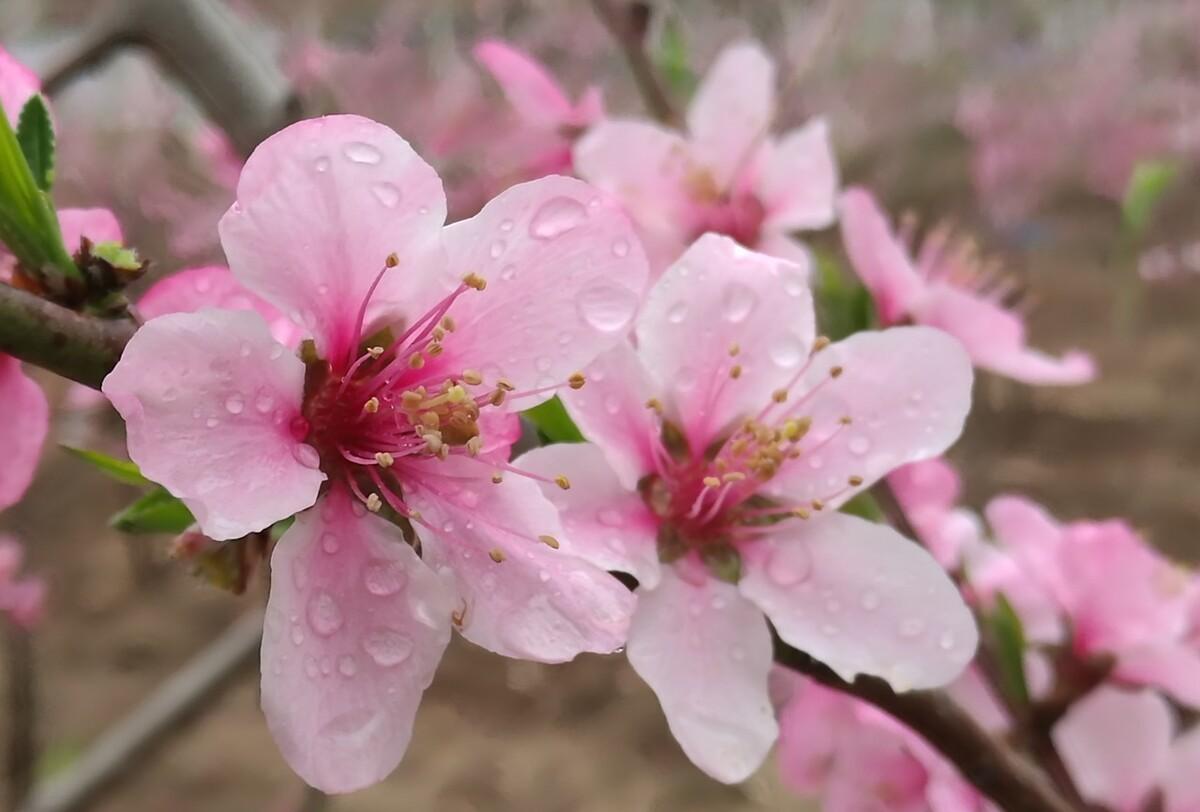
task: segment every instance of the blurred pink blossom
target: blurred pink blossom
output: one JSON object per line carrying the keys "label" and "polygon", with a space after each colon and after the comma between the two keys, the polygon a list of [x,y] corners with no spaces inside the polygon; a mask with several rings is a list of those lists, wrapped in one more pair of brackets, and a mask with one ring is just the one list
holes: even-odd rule
{"label": "blurred pink blossom", "polygon": [[44,610],[46,587],[42,579],[32,576],[18,578],[24,554],[21,546],[16,540],[0,533],[0,615],[7,615],[11,622],[22,628],[31,629],[39,623],[43,615]]}
{"label": "blurred pink blossom", "polygon": [[[654,284],[635,326],[637,348],[622,343],[586,370],[588,385],[561,398],[591,445],[559,444],[529,451],[518,462],[538,472],[566,472],[575,486],[566,492],[543,488],[560,509],[574,552],[605,568],[631,573],[641,584],[627,651],[631,664],[656,692],[675,738],[696,765],[721,782],[743,781],[762,762],[777,734],[767,694],[772,651],[767,617],[785,642],[807,652],[850,681],[860,672],[882,676],[900,691],[952,681],[973,655],[977,638],[974,623],[954,585],[930,556],[888,527],[838,512],[837,508],[899,464],[937,454],[957,438],[968,408],[972,369],[958,343],[936,330],[912,327],[857,335],[830,347],[816,340],[813,306],[803,267],[748,250],[729,238],[709,233],[701,238]],[[918,414],[903,407],[914,392],[921,393],[927,408]]]}
{"label": "blurred pink blossom", "polygon": [[901,466],[887,477],[887,481],[906,516],[921,541],[945,568],[954,569],[960,564],[963,550],[976,546],[983,536],[983,528],[978,516],[958,505],[961,495],[961,480],[957,471],[943,458],[934,458]]}

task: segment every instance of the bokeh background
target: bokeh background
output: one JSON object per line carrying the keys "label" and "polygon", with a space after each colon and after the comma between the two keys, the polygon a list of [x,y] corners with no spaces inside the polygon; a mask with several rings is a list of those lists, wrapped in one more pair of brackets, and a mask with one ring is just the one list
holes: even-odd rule
{"label": "bokeh background", "polygon": [[[1096,355],[1102,376],[1086,387],[1035,389],[982,375],[965,437],[950,455],[963,468],[969,505],[1006,491],[1025,492],[1062,518],[1127,516],[1168,553],[1194,562],[1200,555],[1200,3],[1159,0],[968,1],[706,2],[650,2],[649,51],[665,72],[677,106],[723,44],[748,36],[760,38],[781,62],[783,125],[820,113],[829,118],[845,182],[872,185],[893,211],[911,210],[926,222],[948,219],[968,230],[1022,284],[1035,344],[1056,351],[1077,346]],[[455,216],[464,216],[520,174],[520,137],[496,88],[471,60],[470,47],[481,37],[502,37],[546,61],[572,93],[599,84],[612,113],[644,114],[622,57],[585,2],[243,0],[223,4],[236,21],[244,52],[287,85],[287,115],[358,112],[383,121],[414,142],[446,177]],[[328,805],[347,812],[394,810],[791,810],[803,807],[783,790],[769,765],[742,787],[721,787],[690,766],[670,737],[654,698],[620,658],[593,656],[557,668],[502,660],[455,639],[419,714],[412,749],[388,782]],[[186,563],[169,558],[167,537],[122,537],[105,520],[135,495],[51,446],[26,501],[0,517],[0,528],[26,540],[32,569],[49,580],[51,603],[35,638],[42,775],[67,771],[94,740],[265,594],[259,584],[236,598],[191,575]],[[60,137],[58,204],[112,208],[157,275],[221,259],[214,223],[232,198],[237,152],[214,109],[144,49],[130,46],[54,85],[52,101]],[[309,800],[276,752],[258,710],[254,663],[90,806],[97,810],[300,810]],[[2,0],[0,43],[46,77],[54,75],[132,3],[71,0]],[[46,377],[55,408],[54,442],[122,453],[120,426],[102,404]],[[1130,226],[1126,201],[1134,174],[1152,165],[1173,177],[1143,228]],[[815,236],[819,245],[837,246],[836,232]]]}

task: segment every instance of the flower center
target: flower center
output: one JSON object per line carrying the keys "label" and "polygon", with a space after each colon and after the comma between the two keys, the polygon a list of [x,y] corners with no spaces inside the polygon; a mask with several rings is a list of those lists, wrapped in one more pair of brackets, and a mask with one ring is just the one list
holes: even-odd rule
{"label": "flower center", "polygon": [[711,173],[706,170],[695,170],[687,179],[689,193],[699,210],[697,221],[690,236],[693,241],[704,233],[712,232],[728,236],[745,247],[752,248],[758,244],[766,211],[760,200],[752,192],[721,190]]}

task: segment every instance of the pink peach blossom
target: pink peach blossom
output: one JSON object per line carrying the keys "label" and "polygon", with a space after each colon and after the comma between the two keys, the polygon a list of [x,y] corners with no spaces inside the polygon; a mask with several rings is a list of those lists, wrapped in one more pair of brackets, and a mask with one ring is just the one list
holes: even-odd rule
{"label": "pink peach blossom", "polygon": [[945,568],[953,569],[959,565],[964,549],[973,549],[983,538],[983,529],[978,516],[958,505],[961,492],[961,480],[956,470],[943,458],[934,458],[900,467],[890,474],[887,480],[900,506],[922,542]]}
{"label": "pink peach blossom", "polygon": [[14,539],[4,534],[0,534],[0,615],[7,615],[10,621],[19,627],[30,629],[39,623],[44,611],[46,587],[42,579],[32,576],[17,578],[24,556],[22,546]]}
{"label": "pink peach blossom", "polygon": [[1073,350],[1058,359],[1027,347],[1022,316],[1003,305],[1004,285],[976,262],[968,243],[955,241],[947,229],[939,228],[926,237],[914,259],[907,237],[895,234],[873,196],[866,189],[854,188],[843,193],[840,203],[842,235],[852,266],[873,297],[879,319],[885,326],[909,321],[940,328],[959,338],[978,367],[1031,384],[1080,384],[1094,379],[1096,372],[1090,356]]}
{"label": "pink peach blossom", "polygon": [[[275,339],[259,311],[212,309],[154,317],[136,334],[102,388],[127,423],[129,453],[145,474],[185,501],[208,537],[232,540],[300,512],[275,548],[262,658],[263,705],[269,725],[288,763],[307,781],[328,792],[346,792],[380,780],[398,763],[407,745],[416,708],[455,625],[471,641],[501,654],[546,662],[568,661],[581,651],[611,651],[624,643],[634,598],[606,572],[571,555],[557,515],[536,482],[506,462],[516,426],[514,411],[546,399],[598,353],[622,342],[639,302],[647,267],[631,227],[616,206],[580,181],[554,176],[511,188],[473,218],[443,228],[447,207],[438,175],[386,126],[355,116],[334,116],[297,123],[266,140],[248,160],[239,181],[237,201],[221,221],[221,238],[235,280],[289,317],[310,340],[298,358]],[[420,557],[405,542],[406,531],[420,538]]]}
{"label": "pink peach blossom", "polygon": [[880,675],[900,690],[945,684],[961,671],[974,653],[977,636],[973,621],[954,585],[927,553],[889,528],[838,512],[836,508],[898,465],[938,454],[957,438],[969,407],[972,367],[955,340],[925,327],[862,333],[830,347],[816,341],[812,300],[801,266],[747,250],[726,236],[703,235],[652,287],[635,326],[637,349],[622,343],[587,368],[588,386],[561,396],[591,445],[554,445],[525,453],[520,464],[540,472],[564,471],[576,485],[568,492],[545,490],[560,506],[573,553],[635,576],[641,585],[627,650],[631,664],[657,694],[673,733],[693,762],[717,780],[744,780],[762,761],[778,732],[766,693],[772,656],[768,617],[783,640],[821,660],[849,681],[861,673]]}
{"label": "pink peach blossom", "polygon": [[807,249],[789,235],[795,230],[824,228],[834,222],[837,170],[824,119],[816,119],[775,139],[769,133],[776,106],[775,64],[759,45],[749,42],[726,47],[698,88],[687,113],[687,135],[644,120],[610,118],[594,126],[575,146],[574,161],[578,175],[617,196],[624,203],[643,235],[654,269],[660,271],[676,260],[686,246],[700,234],[711,231],[731,236],[747,247],[792,260],[807,268],[810,262]]}
{"label": "pink peach blossom", "polygon": [[36,74],[13,57],[4,49],[0,47],[0,103],[3,107],[11,126],[15,127],[20,113],[29,99],[40,91],[40,80]]}

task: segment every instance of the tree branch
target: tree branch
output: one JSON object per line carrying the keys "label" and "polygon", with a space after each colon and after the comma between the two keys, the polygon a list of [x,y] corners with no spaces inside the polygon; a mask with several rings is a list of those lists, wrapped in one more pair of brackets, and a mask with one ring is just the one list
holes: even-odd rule
{"label": "tree branch", "polygon": [[0,630],[4,635],[7,658],[8,683],[7,690],[8,727],[6,761],[7,796],[5,809],[17,810],[28,794],[33,784],[38,758],[38,749],[36,717],[37,700],[34,645],[32,634],[27,630],[13,623]]}
{"label": "tree branch", "polygon": [[656,72],[646,53],[644,46],[647,19],[650,12],[643,3],[631,3],[622,9],[610,0],[590,0],[596,15],[621,48],[634,79],[647,107],[654,118],[663,123],[674,124],[677,120],[668,97],[660,83]]}
{"label": "tree branch", "polygon": [[845,682],[829,668],[806,654],[776,640],[775,661],[811,678],[825,686],[866,701],[904,723],[920,735],[958,769],[962,776],[1003,809],[1013,812],[1079,812],[1061,797],[1048,778],[1012,749],[980,728],[967,713],[944,693],[932,691],[895,692],[882,679],[860,676],[852,683]]}
{"label": "tree branch", "polygon": [[133,335],[137,325],[128,320],[107,320],[75,312],[19,289],[0,283],[0,351],[90,387],[97,388],[119,359],[125,345]]}

